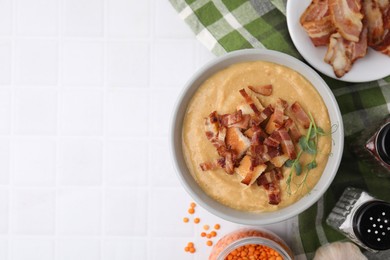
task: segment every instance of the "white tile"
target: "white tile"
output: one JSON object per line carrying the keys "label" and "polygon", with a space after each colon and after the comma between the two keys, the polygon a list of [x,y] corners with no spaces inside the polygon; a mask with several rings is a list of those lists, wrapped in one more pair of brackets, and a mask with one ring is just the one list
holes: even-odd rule
{"label": "white tile", "polygon": [[60,239],[58,243],[57,255],[56,259],[59,260],[100,260],[100,243],[98,239]]}
{"label": "white tile", "polygon": [[12,242],[12,259],[15,260],[51,260],[55,258],[54,251],[54,239],[45,239],[37,238],[39,239],[32,238],[30,239],[14,239]]}
{"label": "white tile", "polygon": [[135,0],[109,0],[108,3],[108,15],[107,19],[108,23],[108,33],[110,36],[121,37],[146,37],[149,35],[150,15],[150,11],[149,4],[150,0],[139,1]]}
{"label": "white tile", "polygon": [[109,89],[107,104],[108,129],[108,134],[112,135],[143,136],[147,136],[148,132],[148,96],[146,91],[123,89],[115,89]]}
{"label": "white tile", "polygon": [[8,184],[9,180],[10,164],[10,150],[9,139],[7,139],[3,138],[5,139],[0,139],[0,184]]}
{"label": "white tile", "polygon": [[[9,208],[9,193],[7,189],[0,188],[0,234],[5,234],[8,232],[9,220],[8,222]],[[1,256],[1,252],[0,254]]]}
{"label": "white tile", "polygon": [[156,33],[159,38],[175,38],[173,39],[182,38],[195,38],[194,34],[186,23],[181,19],[180,19],[179,15],[170,3],[169,1],[156,1],[155,6],[156,10],[155,19],[155,23]]}
{"label": "white tile", "polygon": [[11,209],[11,219],[13,228],[12,232],[17,234],[30,235],[47,235],[54,234],[54,225],[55,203],[55,191],[42,190],[18,189],[13,191]]}
{"label": "white tile", "polygon": [[147,244],[146,240],[138,239],[107,239],[103,241],[103,251],[102,260],[116,260],[143,259],[147,259]]}
{"label": "white tile", "polygon": [[182,90],[178,88],[179,89],[174,89],[154,90],[151,92],[150,111],[149,109],[150,120],[150,124],[151,134],[154,136],[167,136],[169,133],[171,121],[170,118],[173,112],[174,106],[177,100],[179,92]]}
{"label": "white tile", "polygon": [[59,171],[60,175],[60,183],[64,185],[97,185],[101,183],[102,167],[102,145],[101,141],[92,139],[63,139],[60,144],[60,152],[59,159],[60,167]]}
{"label": "white tile", "polygon": [[[153,238],[151,245],[151,258],[149,258],[153,260],[166,259],[173,259],[190,260],[194,259],[194,254],[183,251],[186,246],[187,242],[184,242],[182,238]],[[199,245],[195,243],[195,248],[198,250]],[[187,240],[190,241],[192,240]]]}
{"label": "white tile", "polygon": [[1,121],[0,128],[0,134],[8,134],[10,133],[11,121],[11,100],[12,98],[11,91],[3,89],[0,89],[0,123]]}
{"label": "white tile", "polygon": [[[183,223],[182,218],[188,216],[187,210],[191,201],[192,201],[185,191],[180,188],[176,189],[156,188],[151,191],[151,206],[150,219],[148,223],[153,237],[166,237],[168,233],[171,236],[193,236],[193,225]],[[161,220],[165,220],[162,225]]]}
{"label": "white tile", "polygon": [[184,84],[195,71],[195,58],[193,41],[159,41],[154,44],[154,56],[152,57],[151,72],[152,86],[157,88],[162,87],[183,86]]}
{"label": "white tile", "polygon": [[60,113],[61,135],[102,135],[103,125],[103,95],[101,91],[69,90],[71,91],[64,91],[61,95],[61,109]]}
{"label": "white tile", "polygon": [[110,189],[106,191],[105,198],[105,210],[104,214],[105,220],[105,234],[110,235],[142,236],[146,235],[148,219],[147,220],[148,195],[146,190],[137,189],[125,190],[120,189],[116,190]]}
{"label": "white tile", "polygon": [[18,185],[40,185],[47,186],[55,184],[56,157],[56,143],[54,140],[42,139],[23,139],[16,140],[13,144],[14,172],[13,170],[14,183]]}
{"label": "white tile", "polygon": [[23,85],[56,85],[58,78],[58,42],[55,40],[37,40],[27,39],[17,41],[16,46],[16,83]]}
{"label": "white tile", "polygon": [[17,34],[24,36],[56,36],[58,29],[58,4],[59,0],[17,0],[17,23],[16,21],[17,28]]}
{"label": "white tile", "polygon": [[[9,85],[11,82],[11,69],[12,63],[11,65],[12,53],[12,49],[11,40],[0,40],[0,85]],[[1,26],[1,3],[0,1],[0,28]]]}
{"label": "white tile", "polygon": [[63,48],[63,81],[64,85],[89,86],[101,85],[103,82],[103,43],[94,41],[65,41]]}
{"label": "white tile", "polygon": [[120,186],[125,185],[137,186],[138,187],[147,185],[147,179],[148,173],[147,169],[148,161],[148,142],[139,140],[135,141],[128,141],[123,140],[119,141],[111,141],[106,144],[106,155],[107,165],[105,173],[105,180],[108,185]]}
{"label": "white tile", "polygon": [[158,187],[165,186],[176,187],[180,186],[172,161],[171,157],[170,148],[167,140],[159,141],[154,141],[151,145],[153,149],[150,149],[151,157],[150,161],[152,162],[149,167],[149,172],[151,183],[154,186]]}
{"label": "white tile", "polygon": [[17,89],[15,95],[15,133],[20,134],[41,134],[52,135],[56,133],[57,119],[57,91],[50,89]]}
{"label": "white tile", "polygon": [[108,50],[108,84],[115,87],[122,86],[128,86],[132,87],[147,86],[149,79],[149,62],[150,58],[149,51],[149,45],[145,42],[110,42]]}
{"label": "white tile", "polygon": [[67,235],[98,235],[100,231],[101,201],[101,195],[99,190],[69,189],[63,189],[58,192],[58,206],[57,223],[59,233]]}
{"label": "white tile", "polygon": [[5,260],[9,259],[8,258],[8,239],[2,238],[0,240],[0,259]]}
{"label": "white tile", "polygon": [[197,50],[196,49],[197,57],[197,68],[201,68],[203,66],[208,62],[209,62],[217,57],[209,50],[199,41],[196,41],[195,45]]}
{"label": "white tile", "polygon": [[12,33],[12,0],[4,0],[0,1],[0,35],[11,35]]}
{"label": "white tile", "polygon": [[63,13],[64,21],[64,34],[67,36],[80,36],[84,37],[89,36],[103,36],[103,0],[65,0],[64,3]]}

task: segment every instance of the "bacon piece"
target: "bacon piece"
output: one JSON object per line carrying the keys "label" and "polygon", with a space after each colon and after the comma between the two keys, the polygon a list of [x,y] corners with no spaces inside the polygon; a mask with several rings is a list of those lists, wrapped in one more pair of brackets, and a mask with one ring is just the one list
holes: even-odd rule
{"label": "bacon piece", "polygon": [[290,118],[288,118],[285,122],[284,126],[289,132],[291,137],[294,142],[298,142],[300,138],[302,135],[299,130],[294,121]]}
{"label": "bacon piece", "polygon": [[226,145],[233,151],[234,151],[237,156],[237,158],[241,158],[250,146],[251,145],[251,141],[244,135],[242,133],[239,129],[240,128],[233,127],[227,129],[226,138]]}
{"label": "bacon piece", "polygon": [[260,175],[264,172],[267,167],[265,164],[258,165],[258,166],[253,169],[251,169],[251,156],[247,155],[241,160],[239,167],[236,168],[235,171],[238,174],[243,178],[242,183],[248,185],[248,186],[254,183]]}
{"label": "bacon piece", "polygon": [[228,127],[238,122],[242,121],[243,117],[242,112],[243,111],[239,110],[232,114],[225,114],[220,116],[220,121],[221,125]]}
{"label": "bacon piece", "polygon": [[367,51],[367,28],[365,27],[362,32],[359,43],[357,43],[345,40],[339,33],[336,33],[331,36],[330,43],[324,60],[332,66],[336,76],[341,77],[351,69],[353,63],[358,59],[365,56]]}
{"label": "bacon piece", "polygon": [[259,86],[248,86],[249,89],[258,94],[260,94],[266,96],[270,96],[272,94],[272,90],[273,88],[271,84],[267,85]]}
{"label": "bacon piece", "polygon": [[299,123],[305,128],[309,128],[310,124],[310,119],[299,103],[296,101],[290,106],[291,111]]}
{"label": "bacon piece", "polygon": [[265,128],[266,131],[269,135],[277,129],[283,126],[284,120],[285,118],[284,113],[285,109],[288,105],[286,101],[282,99],[278,99],[275,106],[274,112],[271,116]]}
{"label": "bacon piece", "polygon": [[246,114],[247,115],[243,115],[243,117],[241,121],[230,125],[230,127],[236,127],[242,129],[247,129],[251,120],[251,116]]}
{"label": "bacon piece", "polygon": [[284,154],[287,154],[289,157],[289,159],[295,159],[296,157],[296,153],[294,145],[286,129],[282,128],[276,131],[279,133],[281,140],[281,146]]}
{"label": "bacon piece", "polygon": [[313,0],[312,2],[301,16],[300,19],[300,23],[303,24],[307,22],[309,22],[319,20],[329,15],[328,0]]}
{"label": "bacon piece", "polygon": [[376,1],[378,0],[363,0],[363,8],[365,16],[365,21],[367,26],[368,32],[368,45],[370,46],[374,46],[380,44],[384,37],[385,33],[385,29],[383,17],[384,15],[382,12],[381,5]]}
{"label": "bacon piece", "polygon": [[200,164],[200,169],[201,167],[202,171],[216,170],[217,169],[224,168],[225,166],[225,158],[221,157],[222,158],[219,158],[213,162],[205,162]]}
{"label": "bacon piece", "polygon": [[252,99],[245,90],[246,89],[242,89],[238,91],[240,92],[240,93],[244,98],[247,104],[249,105],[256,115],[260,114],[260,112],[256,105],[255,105],[253,100]]}
{"label": "bacon piece", "polygon": [[269,200],[269,204],[273,205],[277,205],[280,203],[281,199],[280,185],[279,183],[280,173],[276,171],[278,170],[273,169],[273,170],[262,173],[258,179],[257,178],[257,183],[259,186],[263,186],[266,191]]}
{"label": "bacon piece", "polygon": [[329,42],[330,37],[335,31],[336,33],[336,29],[330,16],[326,16],[319,20],[312,21],[310,22],[306,22],[302,24],[303,27],[309,36],[314,46],[324,46],[328,44]]}
{"label": "bacon piece", "polygon": [[374,49],[381,52],[386,55],[390,56],[390,32],[389,32],[381,43],[375,46],[374,45]]}
{"label": "bacon piece", "polygon": [[338,31],[342,36],[345,39],[352,42],[359,42],[360,35],[362,31],[363,27],[362,18],[363,20],[363,15],[361,12],[362,5],[361,4],[361,0],[328,0],[329,8],[331,17],[334,24]]}
{"label": "bacon piece", "polygon": [[274,131],[269,137],[264,140],[264,144],[268,146],[277,147],[279,146],[281,140],[280,138],[280,134],[279,136],[278,132]]}

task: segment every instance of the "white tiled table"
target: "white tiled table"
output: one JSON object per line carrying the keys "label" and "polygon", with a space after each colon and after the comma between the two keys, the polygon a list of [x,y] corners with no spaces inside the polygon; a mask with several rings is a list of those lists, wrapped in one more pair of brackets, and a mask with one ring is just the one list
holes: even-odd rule
{"label": "white tiled table", "polygon": [[[191,199],[181,187],[174,173],[168,151],[169,120],[173,104],[184,83],[195,70],[213,57],[196,39],[166,0],[1,0],[0,5],[0,260],[53,260],[188,259],[206,259],[210,249],[199,236],[201,225],[186,224],[182,222]],[[221,235],[239,227],[211,215],[198,207],[197,212],[203,224],[222,223]],[[289,241],[287,222],[267,227]],[[183,248],[188,241],[194,241],[198,250],[195,255],[185,254]]]}

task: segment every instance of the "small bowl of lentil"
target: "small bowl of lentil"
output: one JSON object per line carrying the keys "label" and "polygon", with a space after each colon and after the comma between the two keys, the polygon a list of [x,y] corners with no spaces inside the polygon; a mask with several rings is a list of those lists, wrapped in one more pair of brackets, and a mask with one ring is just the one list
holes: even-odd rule
{"label": "small bowl of lentil", "polygon": [[209,258],[209,260],[234,260],[249,259],[258,260],[262,259],[273,260],[290,260],[294,259],[293,254],[291,250],[284,241],[275,234],[269,231],[262,229],[255,229],[245,228],[229,233],[220,239],[213,248]]}

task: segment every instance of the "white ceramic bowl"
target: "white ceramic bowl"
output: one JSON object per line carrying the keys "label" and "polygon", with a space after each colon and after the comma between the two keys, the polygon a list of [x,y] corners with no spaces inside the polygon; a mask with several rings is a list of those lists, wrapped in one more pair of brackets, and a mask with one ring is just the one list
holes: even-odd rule
{"label": "white ceramic bowl", "polygon": [[[276,51],[253,49],[236,51],[215,59],[207,64],[202,68],[188,81],[179,97],[174,110],[171,129],[171,147],[172,155],[177,174],[181,182],[186,190],[198,204],[212,213],[220,217],[233,222],[249,225],[261,225],[274,223],[282,221],[297,215],[305,210],[316,202],[323,194],[327,189],[333,180],[339,166],[343,150],[344,138],[343,123],[339,108],[332,92],[322,78],[312,69],[302,62],[288,55]],[[330,156],[321,178],[311,192],[292,205],[273,212],[261,213],[255,213],[240,211],[226,206],[218,202],[207,195],[205,193],[196,182],[190,173],[186,165],[182,150],[182,125],[188,104],[194,94],[202,83],[208,78],[217,72],[231,65],[242,62],[258,60],[267,61],[286,66],[298,72],[311,82],[321,95],[328,109],[331,125],[335,124],[339,125],[337,131],[332,134],[333,141],[332,156]]]}

